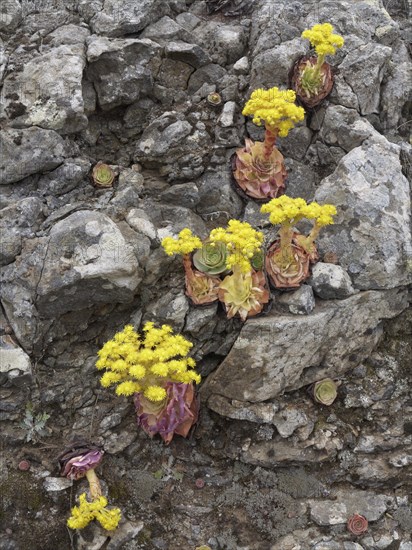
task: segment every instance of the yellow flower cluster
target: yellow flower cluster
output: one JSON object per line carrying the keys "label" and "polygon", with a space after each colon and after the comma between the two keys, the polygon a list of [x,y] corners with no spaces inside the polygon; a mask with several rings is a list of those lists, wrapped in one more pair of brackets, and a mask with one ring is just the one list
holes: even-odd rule
{"label": "yellow flower cluster", "polygon": [[99,370],[106,369],[100,381],[103,387],[117,385],[115,394],[129,396],[139,392],[151,401],[158,402],[166,399],[166,391],[164,387],[168,381],[188,383],[193,382],[200,383],[200,376],[193,369],[196,363],[192,358],[186,357],[193,344],[180,335],[174,335],[171,326],[164,325],[160,328],[155,328],[153,322],[147,322],[143,328],[144,336],[142,340],[131,325],[127,325],[122,332],[117,333],[112,340],[107,341],[98,353],[99,359],[95,365]]}
{"label": "yellow flower cluster", "polygon": [[121,512],[119,508],[114,508],[110,510],[106,508],[108,503],[106,498],[102,496],[91,502],[88,501],[86,497],[86,493],[82,493],[79,498],[79,506],[72,507],[71,516],[67,521],[67,525],[72,529],[82,529],[95,519],[99,522],[104,529],[109,530],[113,530],[117,528],[121,518]]}
{"label": "yellow flower cluster", "polygon": [[341,48],[344,43],[343,37],[337,34],[333,34],[333,26],[327,22],[323,24],[316,24],[311,29],[303,30],[302,37],[309,40],[311,44],[315,49],[316,52],[319,56],[332,55],[336,54],[336,48]]}
{"label": "yellow flower cluster", "polygon": [[229,220],[227,230],[220,227],[212,230],[210,234],[210,240],[213,242],[222,242],[226,244],[228,253],[226,261],[226,265],[228,269],[233,269],[235,265],[239,267],[244,274],[250,272],[252,268],[250,260],[256,253],[260,251],[263,243],[264,237],[262,233],[255,230],[246,222],[241,222],[238,220]]}
{"label": "yellow flower cluster", "polygon": [[295,105],[296,93],[291,90],[279,90],[276,86],[268,90],[258,89],[252,92],[251,97],[247,102],[242,112],[244,116],[252,115],[254,123],[260,126],[264,120],[266,127],[274,131],[278,131],[279,137],[286,137],[295,124],[304,119],[305,112],[303,108]]}
{"label": "yellow flower cluster", "polygon": [[202,241],[198,237],[194,235],[190,229],[186,228],[179,232],[178,239],[170,237],[166,237],[162,240],[161,244],[165,251],[167,255],[171,256],[175,254],[189,254],[197,249],[202,248]]}
{"label": "yellow flower cluster", "polygon": [[285,223],[294,224],[303,218],[314,219],[319,227],[326,225],[333,224],[333,220],[332,216],[336,214],[336,210],[335,206],[329,204],[321,205],[315,202],[307,204],[305,200],[301,198],[293,198],[283,195],[281,197],[273,199],[261,207],[261,212],[270,214],[270,222],[275,225]]}

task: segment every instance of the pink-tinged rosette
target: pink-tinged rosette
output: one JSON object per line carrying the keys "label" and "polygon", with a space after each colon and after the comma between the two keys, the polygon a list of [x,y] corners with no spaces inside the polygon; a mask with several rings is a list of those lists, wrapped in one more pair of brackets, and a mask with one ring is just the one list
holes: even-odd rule
{"label": "pink-tinged rosette", "polygon": [[89,470],[94,469],[99,465],[102,460],[104,452],[100,447],[89,443],[83,440],[74,440],[71,445],[67,446],[63,452],[59,455],[58,459],[60,467],[60,471],[61,475],[70,479],[77,480],[83,478]]}
{"label": "pink-tinged rosette", "polygon": [[368,528],[368,523],[367,519],[363,516],[358,514],[354,514],[353,516],[349,518],[347,523],[347,527],[350,532],[355,535],[360,535],[366,532]]}
{"label": "pink-tinged rosette", "polygon": [[168,382],[165,387],[167,394],[165,400],[159,403],[150,401],[140,393],[135,394],[134,398],[134,402],[137,414],[137,423],[151,438],[158,433],[167,445],[169,444],[175,434],[187,437],[191,427],[197,421],[199,406],[195,393],[193,384]]}

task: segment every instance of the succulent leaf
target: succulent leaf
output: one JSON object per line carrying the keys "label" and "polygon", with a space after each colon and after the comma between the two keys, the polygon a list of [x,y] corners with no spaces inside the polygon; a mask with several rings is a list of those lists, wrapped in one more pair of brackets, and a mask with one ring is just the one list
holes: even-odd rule
{"label": "succulent leaf", "polygon": [[203,244],[202,248],[196,251],[193,255],[192,260],[195,268],[202,272],[211,275],[216,275],[224,272],[226,268],[227,249],[225,243],[219,242],[211,242],[207,240]]}
{"label": "succulent leaf", "polygon": [[197,270],[193,269],[190,255],[184,255],[183,262],[185,273],[186,294],[192,301],[196,305],[206,305],[214,302],[218,300],[218,295],[219,287],[221,280],[217,277],[208,275]]}
{"label": "succulent leaf", "polygon": [[234,177],[237,183],[246,195],[252,198],[263,200],[277,197],[285,192],[285,182],[287,174],[284,162],[283,156],[275,146],[269,156],[265,158],[264,151],[265,153],[264,143],[260,142],[254,142],[250,139],[246,139],[244,148],[236,150]]}
{"label": "succulent leaf", "polygon": [[266,281],[263,272],[250,272],[245,274],[240,272],[239,270],[235,270],[233,274],[226,277],[220,285],[219,298],[225,305],[227,312],[227,316],[229,319],[238,314],[243,321],[252,316],[256,315],[262,311],[264,304],[268,303],[270,297],[270,293],[266,287]]}
{"label": "succulent leaf", "polygon": [[274,287],[281,289],[298,288],[309,276],[309,266],[310,258],[306,251],[292,237],[291,252],[289,260],[285,265],[284,258],[280,244],[280,239],[275,240],[269,248],[267,252],[265,265],[268,276]]}
{"label": "succulent leaf", "polygon": [[137,416],[138,425],[152,438],[156,433],[160,435],[166,444],[169,444],[175,434],[187,437],[191,427],[197,421],[199,405],[196,398],[193,384],[175,383],[168,382],[165,387],[167,396],[162,403],[155,406],[140,393],[135,394],[134,400]]}
{"label": "succulent leaf", "polygon": [[92,173],[92,178],[95,186],[101,188],[106,188],[111,187],[115,178],[115,174],[110,166],[102,162],[98,162],[94,167]]}
{"label": "succulent leaf", "polygon": [[329,406],[334,402],[337,396],[337,385],[332,379],[329,378],[316,382],[313,387],[313,394],[315,401],[319,403],[324,405]]}

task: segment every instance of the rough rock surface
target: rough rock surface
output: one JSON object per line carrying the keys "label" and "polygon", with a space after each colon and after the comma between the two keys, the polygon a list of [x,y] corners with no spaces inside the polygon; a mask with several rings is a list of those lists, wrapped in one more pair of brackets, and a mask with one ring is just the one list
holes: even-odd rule
{"label": "rough rock surface", "polygon": [[[0,417],[2,422],[0,469],[0,547],[11,550],[154,549],[209,547],[213,550],[410,550],[412,543],[411,483],[412,431],[410,391],[411,293],[410,183],[412,160],[410,137],[411,73],[408,1],[349,0],[294,1],[234,0],[4,0],[0,5],[1,161]],[[336,225],[323,228],[317,242],[321,259],[333,255],[337,264],[314,264],[311,279],[294,292],[272,291],[272,310],[246,322],[227,319],[219,303],[197,309],[185,295],[181,258],[167,257],[159,243],[187,226],[202,237],[233,217],[254,224],[270,243],[277,233],[255,203],[237,194],[230,171],[231,157],[247,136],[261,141],[264,132],[241,114],[244,103],[256,86],[287,86],[290,66],[310,48],[301,31],[320,21],[330,21],[346,42],[330,61],[336,69],[334,89],[325,102],[278,143],[288,169],[287,194],[337,204]],[[202,377],[200,419],[189,439],[176,438],[166,447],[137,429],[132,402],[101,387],[95,365],[97,349],[128,322],[139,329],[146,320],[171,324],[193,342],[192,352]],[[95,523],[79,533],[68,532],[65,520],[87,482],[59,479],[54,457],[73,435],[91,438],[107,451],[99,472],[109,503],[122,509],[123,523],[110,537]],[[328,407],[314,401],[312,383],[329,376],[337,383],[337,399]],[[109,164],[116,175],[112,188],[96,189],[89,175],[98,160]],[[355,510],[370,519],[368,532],[356,539],[345,529],[346,517]],[[211,105],[207,96],[217,91],[222,101]]]}

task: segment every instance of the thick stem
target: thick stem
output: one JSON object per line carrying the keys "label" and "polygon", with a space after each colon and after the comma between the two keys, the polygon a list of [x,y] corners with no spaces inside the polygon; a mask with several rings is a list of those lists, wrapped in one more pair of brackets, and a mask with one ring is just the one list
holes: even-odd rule
{"label": "thick stem", "polygon": [[304,239],[303,238],[300,244],[307,250],[309,250],[318,236],[321,228],[315,221],[315,223],[311,231],[308,236]]}
{"label": "thick stem", "polygon": [[273,130],[267,127],[266,127],[265,131],[264,144],[264,155],[265,159],[269,159],[270,155],[271,155],[277,139],[278,132],[277,130]]}
{"label": "thick stem", "polygon": [[325,60],[325,56],[324,54],[317,56],[317,61],[315,67],[314,66],[316,78],[320,76],[321,68]]}
{"label": "thick stem", "polygon": [[281,257],[281,267],[285,268],[292,263],[294,259],[293,254],[292,244],[293,232],[293,228],[290,223],[286,222],[281,225],[281,227],[279,230],[280,241]]}
{"label": "thick stem", "polygon": [[86,476],[89,483],[90,491],[91,496],[92,500],[96,500],[102,496],[102,491],[101,486],[94,469],[91,469],[86,472]]}

